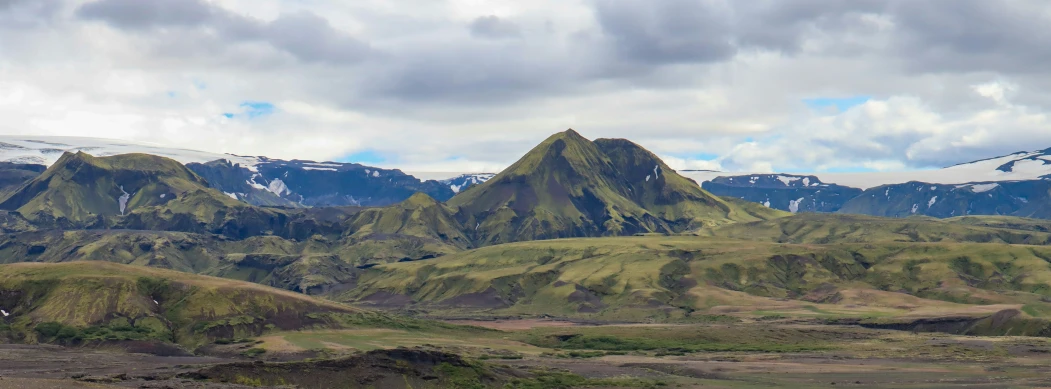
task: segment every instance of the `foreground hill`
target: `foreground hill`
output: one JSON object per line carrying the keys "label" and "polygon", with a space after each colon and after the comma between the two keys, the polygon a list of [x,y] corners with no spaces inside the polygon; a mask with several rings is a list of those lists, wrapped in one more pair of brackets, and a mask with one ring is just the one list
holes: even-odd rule
{"label": "foreground hill", "polygon": [[600,140],[592,142],[570,130],[549,137],[510,167],[486,182],[471,187],[449,200],[449,205],[459,209],[460,219],[479,244],[492,244],[527,240],[582,236],[630,235],[640,233],[670,233],[698,227],[740,221],[751,221],[778,214],[770,211],[752,211],[725,201],[702,190],[694,183],[678,175],[651,153],[626,140]]}
{"label": "foreground hill", "polygon": [[23,263],[0,266],[0,308],[5,313],[1,319],[3,336],[22,341],[56,341],[68,343],[96,340],[151,340],[176,343],[193,347],[213,339],[229,339],[254,336],[273,330],[291,330],[319,327],[338,327],[365,311],[251,283],[189,274],[175,271],[102,262],[74,262],[58,264]]}

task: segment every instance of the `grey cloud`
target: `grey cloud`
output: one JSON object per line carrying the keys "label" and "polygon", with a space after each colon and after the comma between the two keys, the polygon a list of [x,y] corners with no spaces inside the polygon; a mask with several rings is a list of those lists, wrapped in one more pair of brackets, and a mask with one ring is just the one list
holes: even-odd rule
{"label": "grey cloud", "polygon": [[[81,6],[76,12],[77,17],[87,20],[101,21],[117,29],[137,31],[169,27],[212,31],[216,34],[195,34],[201,37],[221,40],[217,44],[231,44],[253,42],[264,42],[305,62],[353,63],[365,58],[370,51],[369,45],[346,33],[333,28],[326,19],[312,13],[304,11],[292,14],[283,14],[273,21],[265,22],[236,14],[200,0],[98,0]],[[202,47],[213,46],[217,43],[198,42]],[[184,32],[189,36],[196,35],[191,32]]]}
{"label": "grey cloud", "polygon": [[602,0],[595,3],[595,13],[600,26],[621,57],[647,63],[688,62],[708,62],[728,59],[736,53],[735,40],[728,22],[731,10],[717,1],[671,0],[656,2],[644,0]]}
{"label": "grey cloud", "polygon": [[469,24],[469,30],[473,36],[477,37],[497,39],[518,37],[521,36],[521,31],[517,24],[493,15],[490,15],[477,18]]}
{"label": "grey cloud", "polygon": [[1046,72],[1044,64],[1051,59],[1051,4],[1043,1],[1005,1],[993,2],[978,0],[931,0],[927,1],[897,1],[890,11],[897,25],[896,48],[900,57],[904,59],[911,69],[923,71],[1002,71],[1015,73]]}
{"label": "grey cloud", "polygon": [[216,19],[220,16],[213,6],[200,0],[103,0],[85,4],[76,10],[77,16],[84,19],[103,21],[117,28],[133,30],[157,27],[182,26],[199,26],[205,23]]}
{"label": "grey cloud", "polygon": [[312,13],[300,12],[290,15],[284,15],[269,24],[263,31],[263,38],[273,45],[291,53],[301,59],[320,62],[329,61],[342,63],[354,62],[363,58],[369,50],[368,45],[356,39],[333,28],[327,20]]}

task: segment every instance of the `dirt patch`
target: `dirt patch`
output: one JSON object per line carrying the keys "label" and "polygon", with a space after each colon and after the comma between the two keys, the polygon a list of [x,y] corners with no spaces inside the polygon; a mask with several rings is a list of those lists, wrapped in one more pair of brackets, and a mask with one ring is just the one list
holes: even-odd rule
{"label": "dirt patch", "polygon": [[271,364],[258,362],[218,365],[192,373],[183,374],[179,377],[214,382],[246,383],[257,386],[290,385],[306,389],[313,388],[352,387],[401,388],[442,387],[444,382],[450,382],[462,374],[476,374],[485,387],[497,387],[515,375],[511,370],[484,370],[468,363],[456,355],[420,349],[374,350],[361,355],[335,360]]}
{"label": "dirt patch", "polygon": [[356,302],[358,304],[375,306],[380,307],[390,307],[401,308],[415,303],[411,298],[405,295],[397,294],[381,291],[367,296]]}
{"label": "dirt patch", "polygon": [[448,299],[435,304],[436,306],[443,307],[476,308],[484,308],[488,309],[503,308],[509,307],[513,304],[503,298],[496,289],[491,287],[482,292],[465,294]]}
{"label": "dirt patch", "polygon": [[491,321],[477,320],[445,320],[445,322],[452,324],[474,326],[493,329],[506,331],[525,330],[534,328],[555,327],[570,327],[582,325],[574,322],[539,319],[519,319],[517,320],[495,320]]}

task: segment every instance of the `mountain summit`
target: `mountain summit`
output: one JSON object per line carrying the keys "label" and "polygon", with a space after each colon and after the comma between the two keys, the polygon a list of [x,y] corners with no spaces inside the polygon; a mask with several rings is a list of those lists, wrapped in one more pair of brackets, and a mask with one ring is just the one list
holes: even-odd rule
{"label": "mountain summit", "polygon": [[652,153],[629,141],[616,139],[602,139],[592,142],[571,129],[549,137],[508,168],[485,183],[470,188],[451,199],[448,204],[459,209],[460,218],[480,245],[528,240],[570,237],[678,232],[706,225],[720,224],[734,220],[758,220],[763,218],[759,212],[748,212],[702,190],[689,180],[677,174]]}
{"label": "mountain summit", "polygon": [[165,204],[190,191],[209,188],[207,183],[180,163],[167,158],[144,154],[129,154],[107,157],[94,157],[83,152],[71,153],[67,152],[42,174],[0,200],[0,209],[18,211],[31,219],[65,219],[72,222],[82,223],[99,216],[122,215],[141,207]]}

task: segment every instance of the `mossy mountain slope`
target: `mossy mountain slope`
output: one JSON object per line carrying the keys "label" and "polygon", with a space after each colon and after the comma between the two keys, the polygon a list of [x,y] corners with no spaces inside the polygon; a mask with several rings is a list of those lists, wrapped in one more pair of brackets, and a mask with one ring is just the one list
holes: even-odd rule
{"label": "mossy mountain slope", "polygon": [[458,208],[459,218],[479,245],[484,245],[527,240],[570,237],[624,235],[643,233],[671,233],[705,225],[721,224],[737,220],[759,220],[755,215],[737,210],[736,206],[706,192],[673,171],[651,153],[626,140],[603,140],[591,142],[571,129],[550,137],[508,168],[484,184],[474,186],[451,199],[449,205]]}
{"label": "mossy mountain slope", "polygon": [[345,223],[344,228],[349,237],[357,241],[361,240],[404,236],[422,238],[451,245],[459,249],[471,248],[471,240],[463,233],[464,227],[456,220],[454,211],[426,194],[418,192],[403,202],[383,208],[371,208],[363,210]]}
{"label": "mossy mountain slope", "polygon": [[30,220],[62,220],[57,224],[76,223],[93,223],[101,217],[126,214],[133,209],[150,206],[162,205],[188,192],[209,187],[205,181],[174,160],[145,154],[130,154],[108,157],[94,157],[82,152],[66,153],[54,164],[40,175],[9,194],[0,203],[0,209],[20,212]]}
{"label": "mossy mountain slope", "polygon": [[[227,339],[256,336],[270,330],[293,330],[316,327],[338,326],[342,315],[363,314],[361,310],[312,298],[299,294],[251,283],[196,275],[167,270],[102,262],[73,262],[57,264],[23,263],[0,266],[0,307],[8,314],[1,319],[7,328],[31,340],[72,342],[91,339],[97,335],[103,340],[153,340],[177,343],[187,346],[196,346],[210,339]],[[56,323],[62,328],[69,328],[68,334],[48,333],[38,327],[43,323]]]}
{"label": "mossy mountain slope", "polygon": [[551,315],[610,320],[685,319],[692,315],[737,313],[763,316],[779,312],[794,315],[828,317],[884,317],[994,309],[1025,309],[1032,316],[1044,317],[1051,309],[1051,247],[984,243],[919,243],[905,242],[830,244],[786,244],[690,237],[654,237],[650,236],[559,240],[513,243],[482,248],[430,261],[386,264],[368,270],[359,278],[358,287],[336,296],[339,300],[390,308],[424,310],[436,315],[487,314],[514,314]]}

